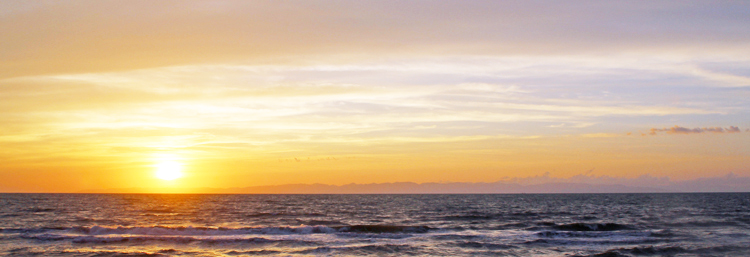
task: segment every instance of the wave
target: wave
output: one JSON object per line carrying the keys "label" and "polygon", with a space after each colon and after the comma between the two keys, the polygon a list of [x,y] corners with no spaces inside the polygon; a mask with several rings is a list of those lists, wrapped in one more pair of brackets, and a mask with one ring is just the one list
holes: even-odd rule
{"label": "wave", "polygon": [[642,238],[649,237],[653,234],[649,232],[635,231],[611,231],[593,232],[595,233],[584,231],[543,231],[535,234],[537,237],[546,238],[598,238],[629,237],[640,237]]}
{"label": "wave", "polygon": [[281,242],[289,242],[289,240],[274,240],[263,238],[208,238],[196,237],[174,236],[127,236],[105,237],[84,236],[73,238],[72,242],[79,244],[105,244],[128,243],[135,243],[160,242],[182,244],[197,242],[208,244],[215,244],[238,243],[248,245],[263,245]]}
{"label": "wave", "polygon": [[148,209],[144,211],[148,213],[174,213],[175,211],[171,209]]}
{"label": "wave", "polygon": [[0,228],[0,234],[13,234],[32,233],[30,234],[38,233],[42,233],[52,231],[62,231],[70,229],[71,228],[61,227],[44,227],[42,228]]}
{"label": "wave", "polygon": [[84,226],[72,227],[68,227],[30,228],[26,229],[20,228],[6,228],[0,229],[0,233],[11,234],[39,234],[53,232],[52,234],[56,235],[62,233],[77,235],[97,236],[116,235],[136,235],[159,236],[216,236],[249,235],[257,234],[266,235],[322,234],[336,233],[371,234],[401,234],[424,233],[428,232],[431,228],[424,226],[373,225],[348,225],[336,226],[314,225],[296,226],[260,227],[229,228],[221,227],[166,226],[132,227],[117,226],[119,227],[94,226],[88,227]]}
{"label": "wave", "polygon": [[506,244],[491,243],[471,241],[464,241],[460,242],[457,242],[448,244],[448,245],[463,248],[475,249],[490,250],[505,250],[510,249],[517,248],[517,246]]}
{"label": "wave", "polygon": [[333,233],[340,231],[338,229],[326,226],[267,227],[232,228],[214,227],[195,227],[189,226],[185,227],[181,226],[170,227],[164,226],[140,227],[110,227],[95,226],[91,227],[76,227],[71,229],[71,231],[88,235],[177,235],[200,236],[215,236],[238,235],[258,234],[277,235],[300,234]]}
{"label": "wave", "polygon": [[75,244],[132,244],[155,243],[188,244],[197,243],[209,245],[226,244],[234,244],[251,245],[255,246],[272,244],[278,246],[282,245],[301,246],[314,246],[319,244],[311,241],[288,239],[271,239],[259,237],[212,237],[190,236],[139,236],[129,235],[107,236],[83,236],[67,235],[45,234],[38,235],[22,235],[21,238],[26,239],[31,239],[39,241],[48,242],[67,240]]}
{"label": "wave", "polygon": [[567,231],[555,230],[542,231],[534,234],[535,237],[523,244],[563,245],[580,245],[595,244],[599,245],[606,244],[630,244],[655,243],[669,241],[669,238],[659,237],[654,237],[652,231],[624,230],[595,230],[587,228],[582,231],[572,230]]}
{"label": "wave", "polygon": [[25,212],[32,213],[37,213],[54,212],[55,210],[56,209],[48,208],[31,208],[26,210],[25,211]]}
{"label": "wave", "polygon": [[534,230],[533,229],[533,226],[532,228],[528,228],[529,226],[529,224],[525,222],[513,222],[515,223],[510,223],[502,224],[495,226],[494,226],[489,229],[496,230],[502,230],[517,229],[521,229],[525,228]]}
{"label": "wave", "polygon": [[278,255],[283,253],[280,251],[273,250],[269,250],[263,249],[265,250],[256,250],[242,251],[238,251],[234,250],[227,252],[224,253],[225,255],[236,256],[261,255]]}
{"label": "wave", "polygon": [[[615,223],[573,223],[559,224],[552,222],[542,222],[535,224],[538,226],[533,226],[525,228],[525,230],[534,231],[550,231],[548,230],[557,231],[584,232],[594,232],[613,231],[636,230],[633,226]],[[508,229],[509,227],[505,226],[501,226],[497,229]]]}
{"label": "wave", "polygon": [[245,214],[246,217],[250,217],[254,218],[261,217],[297,217],[301,216],[306,217],[322,217],[326,216],[326,214],[320,213],[310,212],[312,213],[304,213],[284,212],[256,212],[258,213],[253,213]]}
{"label": "wave", "polygon": [[381,244],[376,245],[353,246],[345,247],[338,247],[324,246],[300,251],[294,252],[294,254],[313,255],[345,255],[349,256],[376,255],[401,255],[399,256],[408,255],[423,255],[425,254],[420,247],[412,245],[400,244]]}
{"label": "wave", "polygon": [[677,228],[692,227],[729,227],[742,226],[744,225],[740,222],[729,220],[724,221],[694,221],[674,223],[665,223],[665,226]]}
{"label": "wave", "polygon": [[307,219],[309,220],[301,219],[294,219],[302,224],[309,226],[324,225],[331,226],[329,225],[345,226],[349,224],[347,224],[339,221],[331,220],[325,220]]}
{"label": "wave", "polygon": [[486,236],[480,235],[461,235],[449,234],[445,234],[443,235],[436,235],[431,237],[432,239],[439,240],[470,240],[486,238]]}
{"label": "wave", "polygon": [[339,228],[339,231],[344,232],[349,232],[372,233],[424,233],[429,232],[430,228],[426,226],[407,226],[385,225],[353,225],[351,226],[344,226]]}
{"label": "wave", "polygon": [[539,216],[540,214],[533,212],[526,211],[528,212],[508,213],[492,213],[472,212],[450,215],[442,216],[438,218],[445,220],[470,221],[477,220],[494,220],[501,219],[505,217],[520,218],[532,217]]}
{"label": "wave", "polygon": [[706,247],[685,247],[670,245],[664,246],[642,246],[630,248],[624,248],[612,249],[592,256],[626,256],[633,255],[640,256],[644,255],[651,256],[671,256],[685,254],[691,255],[695,254],[700,255],[722,255],[730,252],[734,253],[741,252],[746,252],[750,249],[746,246],[734,246],[730,245]]}
{"label": "wave", "polygon": [[571,223],[569,224],[552,225],[555,229],[565,231],[610,231],[627,230],[634,229],[630,226],[614,223]]}
{"label": "wave", "polygon": [[261,213],[257,213],[247,214],[244,216],[253,218],[257,217],[261,217],[274,216],[280,216],[284,214],[275,213],[265,212],[259,212]]}
{"label": "wave", "polygon": [[471,212],[461,213],[457,214],[441,216],[439,218],[443,220],[468,220],[466,221],[475,220],[488,220],[497,219],[503,217],[499,214],[486,213],[473,211]]}
{"label": "wave", "polygon": [[182,255],[190,252],[165,252],[162,250],[154,252],[138,251],[118,251],[104,250],[82,251],[71,250],[51,251],[39,251],[33,250],[29,248],[19,248],[11,251],[11,256],[167,256]]}
{"label": "wave", "polygon": [[522,243],[525,245],[532,245],[555,246],[569,246],[578,245],[582,246],[605,245],[632,244],[650,244],[661,243],[664,241],[647,238],[631,237],[611,237],[609,238],[599,238],[595,240],[580,240],[580,238],[544,238],[527,241]]}

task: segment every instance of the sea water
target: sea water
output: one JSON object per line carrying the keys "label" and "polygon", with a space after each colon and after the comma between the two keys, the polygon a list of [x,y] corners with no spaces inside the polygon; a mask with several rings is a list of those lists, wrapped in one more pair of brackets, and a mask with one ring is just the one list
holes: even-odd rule
{"label": "sea water", "polygon": [[750,256],[750,193],[701,193],[697,194],[528,194],[506,195],[188,195],[146,194],[0,194],[0,254],[10,256],[175,256],[234,256],[257,255],[302,256],[314,255],[441,256],[665,256]]}

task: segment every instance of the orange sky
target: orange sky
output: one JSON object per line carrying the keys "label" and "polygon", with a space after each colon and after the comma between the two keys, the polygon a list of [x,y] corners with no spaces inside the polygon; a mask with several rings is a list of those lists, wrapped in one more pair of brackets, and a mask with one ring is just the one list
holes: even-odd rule
{"label": "orange sky", "polygon": [[[290,2],[268,1],[77,1],[2,1],[0,9],[0,192],[72,192],[141,187],[143,192],[200,192],[200,188],[221,188],[300,183],[333,184],[403,182],[490,182],[548,174],[561,179],[578,175],[634,178],[644,175],[682,180],[733,174],[750,177],[750,21],[750,6],[743,2],[692,4],[663,1],[654,3],[544,2],[384,1],[362,2],[310,1]],[[171,181],[156,178],[156,171],[171,162],[183,176]]]}

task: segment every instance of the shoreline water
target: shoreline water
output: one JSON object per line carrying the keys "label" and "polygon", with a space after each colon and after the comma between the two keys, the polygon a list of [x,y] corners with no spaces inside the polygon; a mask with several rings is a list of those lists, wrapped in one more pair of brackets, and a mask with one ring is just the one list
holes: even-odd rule
{"label": "shoreline water", "polygon": [[633,193],[627,194],[536,194],[364,195],[228,195],[178,194],[0,194],[0,255],[58,255],[65,256],[150,255],[221,256],[244,255],[415,255],[448,256],[462,255],[587,256],[602,254],[609,256],[666,255],[747,255],[750,251],[746,243],[750,238],[750,193]]}

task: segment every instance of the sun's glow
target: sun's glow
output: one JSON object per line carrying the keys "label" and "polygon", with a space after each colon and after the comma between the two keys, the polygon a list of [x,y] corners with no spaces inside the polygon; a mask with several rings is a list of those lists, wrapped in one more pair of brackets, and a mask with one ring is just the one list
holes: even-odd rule
{"label": "sun's glow", "polygon": [[174,180],[179,178],[183,176],[182,171],[182,164],[178,162],[174,161],[162,161],[156,165],[156,171],[155,176],[160,179],[165,180]]}

